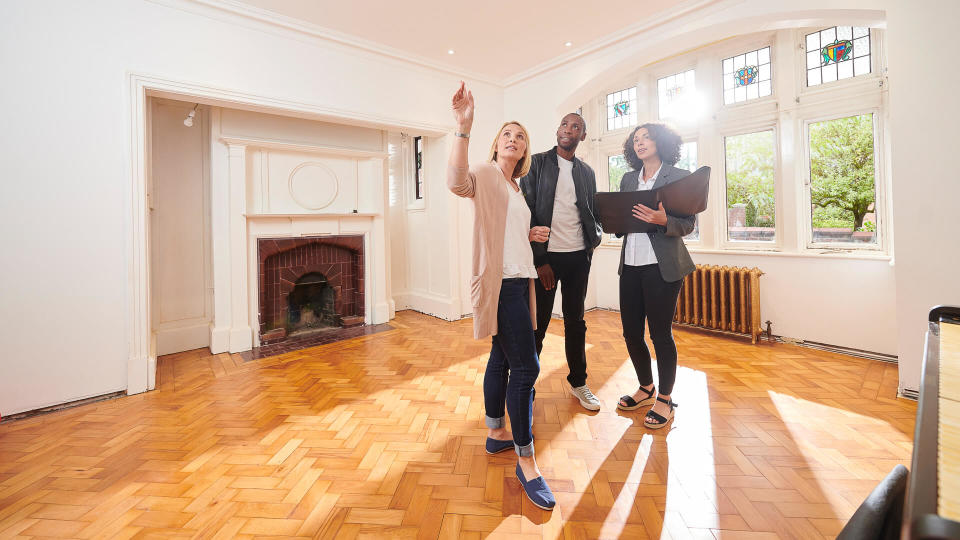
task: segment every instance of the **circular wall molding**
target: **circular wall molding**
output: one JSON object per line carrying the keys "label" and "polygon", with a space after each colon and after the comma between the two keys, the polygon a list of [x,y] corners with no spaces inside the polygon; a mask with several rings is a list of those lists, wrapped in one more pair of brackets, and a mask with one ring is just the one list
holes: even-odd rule
{"label": "circular wall molding", "polygon": [[290,173],[288,181],[288,191],[295,202],[302,207],[309,210],[319,210],[328,206],[336,199],[339,189],[339,180],[335,172],[326,165],[318,162],[306,162],[299,165]]}

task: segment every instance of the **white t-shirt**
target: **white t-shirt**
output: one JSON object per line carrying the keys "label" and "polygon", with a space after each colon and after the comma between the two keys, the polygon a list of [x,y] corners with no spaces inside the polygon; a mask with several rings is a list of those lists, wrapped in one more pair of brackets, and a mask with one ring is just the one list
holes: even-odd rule
{"label": "white t-shirt", "polygon": [[573,162],[565,159],[558,155],[559,174],[556,187],[548,248],[548,252],[571,252],[585,249],[581,220],[576,204],[577,198],[572,174]]}
{"label": "white t-shirt", "polygon": [[516,191],[510,186],[506,186],[509,195],[504,242],[503,263],[503,278],[536,278],[537,274],[533,259],[533,255],[529,239],[531,213],[522,192]]}
{"label": "white t-shirt", "polygon": [[[659,263],[652,247],[652,244],[647,233],[630,233],[625,237],[624,264],[630,266],[640,266]],[[651,190],[662,168],[662,163],[661,166],[651,178],[645,182],[643,180],[644,173],[642,167],[639,174],[637,191]]]}

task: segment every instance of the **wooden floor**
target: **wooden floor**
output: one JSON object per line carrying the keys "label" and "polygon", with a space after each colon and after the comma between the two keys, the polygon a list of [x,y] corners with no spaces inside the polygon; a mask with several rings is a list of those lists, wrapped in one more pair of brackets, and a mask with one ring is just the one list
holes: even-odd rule
{"label": "wooden floor", "polygon": [[673,398],[680,403],[672,428],[653,432],[642,427],[643,410],[625,414],[614,409],[618,396],[637,387],[615,313],[596,311],[587,314],[589,383],[604,405],[599,413],[586,412],[566,391],[560,320],[550,327],[537,386],[534,425],[538,463],[559,501],[554,513],[539,510],[524,498],[514,474],[515,455],[485,455],[481,380],[490,342],[471,340],[471,320],[449,323],[409,311],[397,314],[395,330],[251,362],[226,354],[210,356],[198,350],[161,358],[156,391],[0,425],[0,537],[243,537],[296,536],[334,538],[558,538],[832,538],[878,481],[897,463],[908,464],[916,403],[896,398],[897,370],[893,365],[780,344],[751,345],[746,341],[677,329],[681,366]]}

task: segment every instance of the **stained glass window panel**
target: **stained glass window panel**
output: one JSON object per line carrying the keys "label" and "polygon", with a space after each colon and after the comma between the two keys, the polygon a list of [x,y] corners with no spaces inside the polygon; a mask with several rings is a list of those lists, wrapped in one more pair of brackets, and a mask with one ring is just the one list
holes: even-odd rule
{"label": "stained glass window panel", "polygon": [[771,94],[772,86],[771,82],[772,74],[770,56],[770,46],[751,51],[722,60],[723,74],[724,104],[728,105],[765,97]]}
{"label": "stained glass window panel", "polygon": [[871,72],[871,40],[869,28],[863,27],[841,26],[822,30],[807,35],[805,40],[806,52],[807,86],[814,86],[867,74]]}
{"label": "stained glass window panel", "polygon": [[690,107],[696,91],[694,70],[689,70],[657,80],[659,110],[659,118],[664,119],[680,116],[680,112],[690,112],[683,109]]}
{"label": "stained glass window panel", "polygon": [[607,95],[607,130],[613,130],[620,129],[634,125],[637,121],[637,107],[636,86],[616,92]]}

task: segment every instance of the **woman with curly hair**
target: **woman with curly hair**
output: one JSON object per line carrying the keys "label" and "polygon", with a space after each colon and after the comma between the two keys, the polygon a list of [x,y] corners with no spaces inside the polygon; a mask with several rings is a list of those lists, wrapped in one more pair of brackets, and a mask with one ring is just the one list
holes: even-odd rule
{"label": "woman with curly hair", "polygon": [[[624,337],[640,386],[634,394],[621,396],[618,409],[631,410],[652,405],[644,420],[644,425],[654,429],[663,428],[672,418],[677,405],[671,398],[677,370],[677,351],[672,332],[672,322],[683,278],[694,270],[695,266],[681,238],[694,230],[696,217],[680,217],[667,214],[661,203],[656,211],[640,203],[633,208],[632,215],[637,219],[657,225],[655,232],[627,234],[622,246],[620,269],[620,308]],[[633,170],[624,174],[620,184],[620,191],[648,190],[661,187],[686,176],[689,172],[674,167],[680,157],[681,137],[664,124],[646,123],[634,129],[624,143],[623,155]],[[658,392],[654,386],[650,352],[644,340],[644,323],[646,319],[656,354],[660,387]]]}

